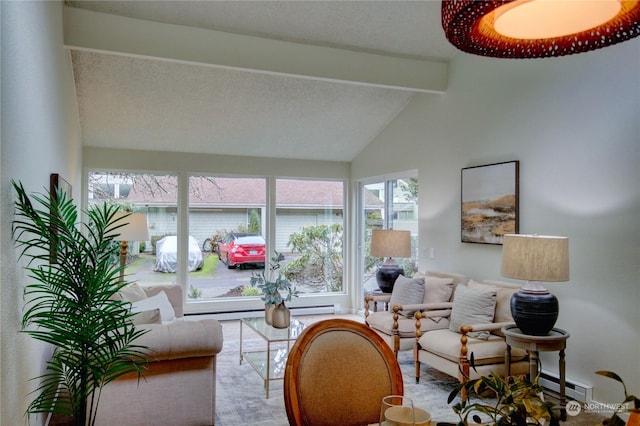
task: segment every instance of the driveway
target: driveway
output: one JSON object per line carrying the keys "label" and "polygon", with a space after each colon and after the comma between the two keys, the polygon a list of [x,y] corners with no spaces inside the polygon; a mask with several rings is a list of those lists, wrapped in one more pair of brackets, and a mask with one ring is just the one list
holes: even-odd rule
{"label": "driveway", "polygon": [[[205,276],[195,273],[189,273],[189,283],[196,288],[203,291],[202,297],[205,298],[227,296],[241,296],[241,287],[246,286],[250,286],[250,278],[255,272],[260,272],[264,269],[251,267],[247,269],[242,269],[238,268],[228,269],[224,262],[218,260],[217,266],[212,275]],[[217,254],[211,254],[215,256],[217,260]]]}
{"label": "driveway", "polygon": [[[218,297],[228,295],[230,296],[239,295],[238,289],[243,286],[250,285],[250,279],[253,274],[263,270],[258,268],[238,269],[240,268],[228,269],[226,265],[217,259],[217,254],[202,253],[205,257],[214,256],[217,265],[211,274],[203,273],[203,271],[198,271],[189,273],[189,284],[197,289],[202,291],[202,298]],[[176,283],[176,273],[169,273],[157,272],[153,270],[155,265],[155,256],[148,254],[141,254],[135,261],[135,267],[132,263],[131,269],[127,268],[127,272],[131,274],[131,278],[141,283],[151,284],[170,283]]]}

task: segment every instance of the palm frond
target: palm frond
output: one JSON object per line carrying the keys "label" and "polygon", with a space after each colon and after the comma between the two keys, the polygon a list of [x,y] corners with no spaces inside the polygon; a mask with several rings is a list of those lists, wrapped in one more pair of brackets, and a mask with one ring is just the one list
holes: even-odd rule
{"label": "palm frond", "polygon": [[[117,206],[103,204],[84,212],[89,219],[87,223],[78,223],[78,211],[72,200],[61,192],[55,196],[35,194],[29,197],[21,183],[12,182],[17,196],[12,235],[21,258],[27,258],[28,283],[24,292],[25,306],[22,319],[23,331],[35,339],[54,345],[54,352],[47,364],[46,373],[33,379],[39,383],[35,391],[36,396],[28,407],[27,414],[53,412],[76,417],[83,424],[91,424],[96,416],[94,402],[98,402],[101,387],[125,374],[134,373],[142,376],[149,359],[149,349],[135,344],[136,340],[147,331],[135,328],[131,320],[130,304],[112,297],[128,283],[119,281],[120,266],[114,260],[115,239],[119,234],[119,229],[127,224],[127,216],[119,217]],[[51,253],[55,253],[55,262],[51,262]]]}

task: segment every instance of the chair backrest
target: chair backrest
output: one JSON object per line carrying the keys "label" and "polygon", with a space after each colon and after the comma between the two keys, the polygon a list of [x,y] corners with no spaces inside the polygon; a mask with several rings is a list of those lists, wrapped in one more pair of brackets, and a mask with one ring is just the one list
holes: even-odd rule
{"label": "chair backrest", "polygon": [[436,271],[429,270],[425,272],[425,276],[431,276],[441,278],[449,278],[453,281],[453,285],[454,291],[456,286],[461,284],[464,285],[470,280],[467,276],[460,274],[448,272]]}
{"label": "chair backrest", "polygon": [[521,285],[506,282],[489,280],[485,280],[481,283],[494,287],[497,293],[496,300],[496,307],[494,319],[494,322],[514,322],[513,318],[511,314],[510,305],[512,295],[520,289]]}
{"label": "chair backrest", "polygon": [[338,425],[345,426],[378,423],[382,398],[388,395],[403,395],[404,390],[401,370],[393,351],[374,331],[364,324],[346,319],[329,319],[312,324],[299,336],[288,355],[284,380],[284,399],[288,419],[291,425]]}

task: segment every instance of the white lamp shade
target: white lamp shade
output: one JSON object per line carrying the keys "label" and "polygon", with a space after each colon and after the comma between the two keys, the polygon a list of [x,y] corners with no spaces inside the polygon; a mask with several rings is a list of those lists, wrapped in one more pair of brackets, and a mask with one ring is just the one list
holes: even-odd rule
{"label": "white lamp shade", "polygon": [[143,213],[131,213],[127,216],[128,213],[118,213],[114,218],[113,223],[117,224],[126,223],[126,225],[122,226],[113,232],[120,234],[114,238],[117,241],[149,241],[149,234],[146,215]]}
{"label": "white lamp shade", "polygon": [[505,277],[530,281],[549,282],[561,282],[569,280],[569,245],[567,237],[517,234],[506,234],[503,241],[501,275]]}
{"label": "white lamp shade", "polygon": [[407,258],[411,257],[411,248],[410,231],[394,230],[372,230],[371,247],[371,256],[378,257],[390,257]]}

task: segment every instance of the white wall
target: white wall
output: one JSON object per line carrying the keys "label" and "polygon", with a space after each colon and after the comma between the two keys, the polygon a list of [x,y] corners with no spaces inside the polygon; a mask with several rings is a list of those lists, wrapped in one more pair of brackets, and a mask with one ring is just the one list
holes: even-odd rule
{"label": "white wall", "polygon": [[[571,332],[567,352],[567,376],[594,386],[594,399],[603,402],[620,402],[623,398],[621,387],[616,382],[594,375],[595,370],[605,369],[619,372],[636,395],[640,390],[640,164],[640,38],[601,50],[562,58],[534,60],[501,60],[478,57],[460,53],[452,63],[448,91],[443,95],[418,95],[385,131],[359,155],[352,165],[352,178],[357,179],[386,172],[418,168],[420,184],[420,248],[435,247],[436,259],[430,260],[421,252],[420,268],[458,271],[479,279],[500,279],[501,246],[460,243],[460,168],[512,160],[520,160],[520,232],[569,236],[570,240],[571,264],[571,282],[547,285],[559,297],[561,311],[557,326]],[[557,354],[546,354],[542,360],[544,369],[557,371]]]}
{"label": "white wall", "polygon": [[[0,256],[1,260],[0,287],[0,413],[0,424],[9,426],[27,424],[24,414],[34,383],[28,380],[41,374],[48,349],[19,332],[23,305],[22,293],[26,278],[18,262],[11,238],[14,192],[11,186],[11,180],[21,181],[29,192],[43,192],[48,190],[50,173],[59,173],[74,186],[73,193],[77,197],[80,180],[80,135],[69,54],[64,50],[62,33],[63,11],[62,2],[13,2],[1,1],[2,120],[0,146],[1,166],[0,231],[1,235]],[[31,418],[31,424],[41,424],[38,416]]]}

